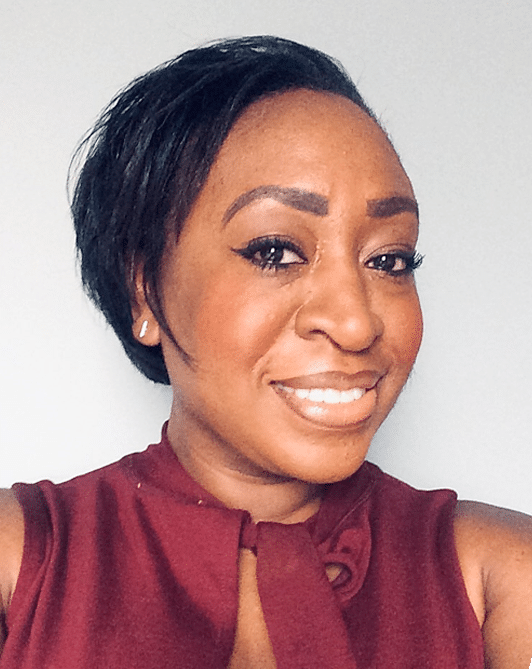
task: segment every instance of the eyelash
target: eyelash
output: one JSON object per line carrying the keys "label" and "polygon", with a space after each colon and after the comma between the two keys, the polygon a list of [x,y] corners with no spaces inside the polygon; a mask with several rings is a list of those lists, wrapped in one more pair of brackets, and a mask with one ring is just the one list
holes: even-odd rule
{"label": "eyelash", "polygon": [[[285,270],[298,265],[307,264],[307,259],[299,247],[289,240],[274,236],[272,237],[261,237],[250,241],[245,247],[238,249],[231,249],[236,253],[264,271],[271,271],[275,272]],[[389,252],[380,254],[369,259],[365,265],[393,277],[399,277],[410,274],[420,267],[424,257],[416,252],[411,253],[403,252]],[[280,262],[286,250],[300,257],[300,261],[294,262]],[[399,269],[393,269],[398,260],[404,265]],[[260,252],[263,257],[256,257]]]}
{"label": "eyelash", "polygon": [[[399,277],[411,274],[420,267],[423,261],[423,256],[416,252],[411,253],[399,252],[389,252],[375,256],[365,263],[372,268],[385,273],[393,277]],[[403,265],[400,269],[393,269],[393,265],[398,261],[402,261]],[[392,261],[392,268],[388,267],[390,261]]]}
{"label": "eyelash", "polygon": [[[250,241],[244,248],[238,249],[233,249],[233,251],[264,271],[274,271],[285,270],[297,265],[305,264],[307,260],[300,248],[291,241],[277,237],[262,237]],[[286,250],[296,255],[300,258],[300,262],[280,262]],[[275,255],[280,252],[280,257],[276,259]],[[263,257],[257,257],[258,253],[262,253]],[[267,258],[266,254],[271,254]]]}

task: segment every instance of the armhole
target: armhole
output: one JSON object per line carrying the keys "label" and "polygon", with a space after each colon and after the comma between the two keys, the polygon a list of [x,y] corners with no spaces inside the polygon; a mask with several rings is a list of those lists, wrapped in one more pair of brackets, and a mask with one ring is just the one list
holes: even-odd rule
{"label": "armhole", "polygon": [[5,618],[8,632],[26,600],[31,594],[47,556],[49,541],[51,534],[51,521],[45,497],[37,484],[30,484],[16,483],[12,489],[14,494],[22,509],[24,522],[24,538],[21,565],[18,577]]}
{"label": "armhole", "polygon": [[2,654],[5,642],[7,637],[6,618],[6,614],[2,611],[0,614],[0,659]]}
{"label": "armhole", "polygon": [[469,554],[465,547],[461,549],[463,543],[460,539],[460,533],[464,530],[460,527],[461,505],[461,501],[457,500],[455,504],[452,520],[453,520],[453,543],[455,559],[467,598],[481,630],[485,619],[484,592],[482,569],[480,565],[475,565],[470,558]]}
{"label": "armhole", "polygon": [[454,560],[456,564],[456,569],[460,578],[464,592],[474,618],[482,634],[482,626],[484,622],[483,615],[483,606],[484,600],[483,596],[482,575],[481,570],[475,577],[475,565],[468,565],[467,556],[460,549],[460,531],[459,527],[460,519],[460,511],[461,501],[457,499],[454,505],[452,518],[453,546]]}
{"label": "armhole", "polygon": [[459,505],[456,493],[452,491],[444,491],[453,493],[445,505],[439,522],[440,528],[440,565],[445,574],[448,612],[456,633],[461,639],[462,652],[467,659],[462,666],[473,667],[485,667],[485,662],[482,629],[469,593],[456,540],[457,536],[455,527],[457,512]]}

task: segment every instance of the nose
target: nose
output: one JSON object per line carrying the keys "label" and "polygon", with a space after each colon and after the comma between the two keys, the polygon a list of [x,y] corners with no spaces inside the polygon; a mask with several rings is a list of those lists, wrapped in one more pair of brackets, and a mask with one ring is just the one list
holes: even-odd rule
{"label": "nose", "polygon": [[384,325],[373,304],[370,293],[362,275],[364,271],[352,266],[343,267],[341,263],[334,263],[328,269],[324,267],[315,270],[303,302],[296,315],[295,325],[296,333],[304,339],[323,337],[327,338],[337,347],[349,352],[359,352],[369,349],[383,333]]}

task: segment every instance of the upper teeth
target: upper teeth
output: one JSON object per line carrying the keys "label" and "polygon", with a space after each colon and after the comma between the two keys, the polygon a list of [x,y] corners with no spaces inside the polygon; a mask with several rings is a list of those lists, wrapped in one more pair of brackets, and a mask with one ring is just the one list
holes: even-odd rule
{"label": "upper teeth", "polygon": [[354,388],[349,390],[341,391],[331,388],[295,389],[288,386],[280,385],[282,389],[293,394],[300,399],[309,400],[313,402],[318,402],[331,404],[348,403],[359,399],[365,394],[366,390],[362,388]]}

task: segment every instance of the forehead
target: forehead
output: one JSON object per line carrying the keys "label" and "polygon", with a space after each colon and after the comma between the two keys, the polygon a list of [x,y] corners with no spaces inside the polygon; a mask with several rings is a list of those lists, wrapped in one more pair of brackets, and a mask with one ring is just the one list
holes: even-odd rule
{"label": "forehead", "polygon": [[396,153],[382,129],[357,106],[348,99],[332,94],[302,90],[297,90],[265,98],[251,105],[233,127],[223,145],[212,168],[200,200],[213,195],[216,200],[231,200],[248,191],[268,185],[296,187],[318,193],[329,199],[343,192],[357,193],[367,200],[394,195],[413,197],[412,188]]}

